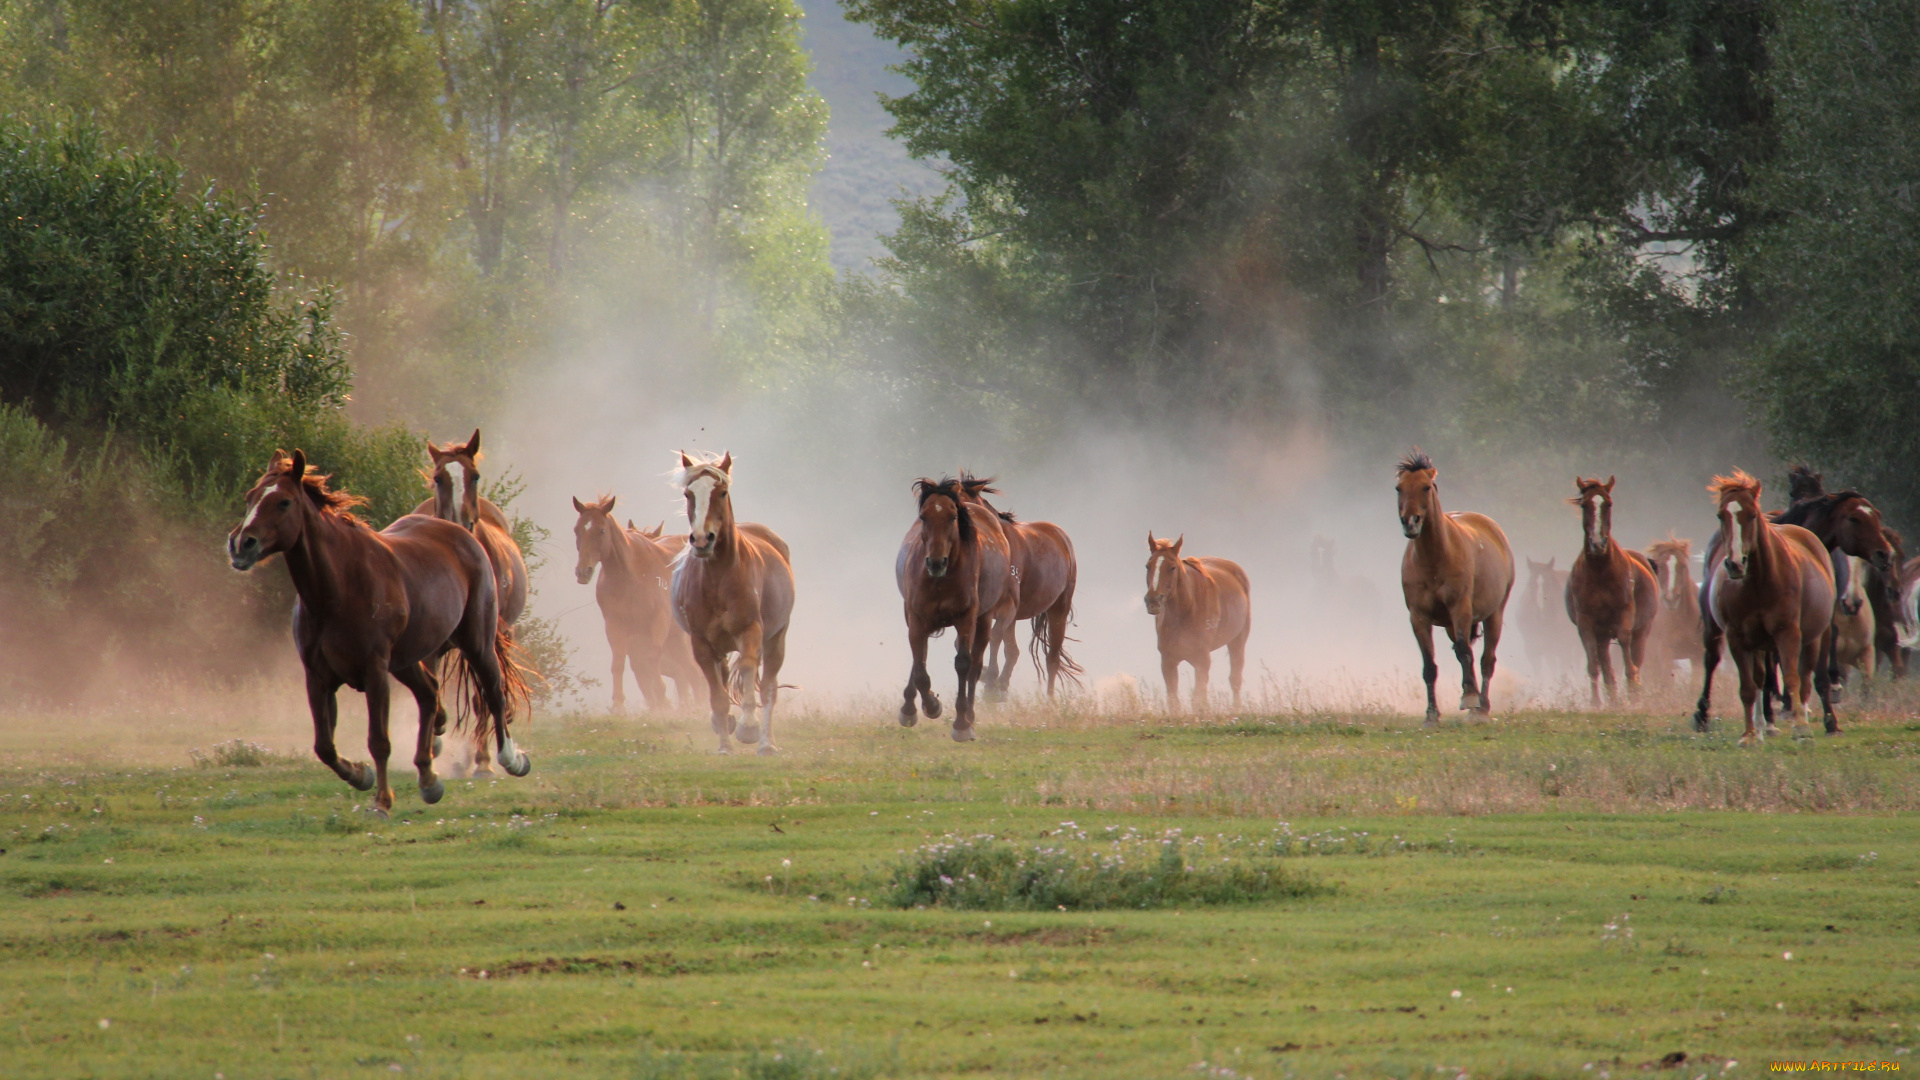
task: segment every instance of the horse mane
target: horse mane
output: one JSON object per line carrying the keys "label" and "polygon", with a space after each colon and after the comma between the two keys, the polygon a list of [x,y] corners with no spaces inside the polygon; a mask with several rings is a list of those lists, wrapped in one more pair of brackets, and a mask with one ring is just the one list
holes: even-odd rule
{"label": "horse mane", "polygon": [[974,538],[974,526],[964,498],[968,490],[966,486],[968,482],[981,483],[964,472],[959,480],[945,475],[937,481],[924,477],[916,479],[912,485],[917,495],[917,505],[922,508],[928,499],[937,495],[952,499],[958,511],[958,528],[962,542],[971,543]]}
{"label": "horse mane", "polygon": [[992,486],[996,478],[978,478],[964,469],[960,477],[959,482],[966,495],[977,498],[985,494],[997,494],[1001,493],[1000,489]]}
{"label": "horse mane", "polygon": [[1436,468],[1431,458],[1423,451],[1416,447],[1400,459],[1397,466],[1398,473],[1405,474],[1421,471],[1432,470]]}
{"label": "horse mane", "polygon": [[669,474],[669,481],[682,490],[703,475],[711,477],[722,483],[730,483],[730,475],[720,467],[722,455],[706,451],[681,452],[692,463],[675,467]]}
{"label": "horse mane", "polygon": [[1855,499],[1871,504],[1861,492],[1851,489],[1832,492],[1822,492],[1816,495],[1794,501],[1787,509],[1780,512],[1773,518],[1776,524],[1793,524],[1811,528],[1815,530],[1844,502]]}
{"label": "horse mane", "polygon": [[1757,501],[1761,491],[1761,481],[1737,468],[1731,476],[1716,475],[1706,490],[1722,502],[1730,495],[1744,491],[1750,493]]}
{"label": "horse mane", "polygon": [[[1590,479],[1576,475],[1576,486],[1580,493],[1576,497],[1571,497],[1566,500],[1569,505],[1580,506],[1584,503],[1588,489],[1603,487],[1602,482],[1596,477]],[[1406,471],[1403,466],[1402,471]]]}
{"label": "horse mane", "polygon": [[[316,466],[308,464],[301,480],[303,490],[315,507],[354,523],[364,523],[350,511],[371,502],[368,498],[343,491],[331,490],[328,485],[331,475],[319,473]],[[290,475],[292,470],[291,458],[287,458],[271,466],[267,475],[272,478]]]}
{"label": "horse mane", "polygon": [[1657,557],[1671,557],[1684,560],[1690,557],[1690,541],[1678,538],[1670,531],[1665,539],[1654,542],[1649,548],[1650,553]]}

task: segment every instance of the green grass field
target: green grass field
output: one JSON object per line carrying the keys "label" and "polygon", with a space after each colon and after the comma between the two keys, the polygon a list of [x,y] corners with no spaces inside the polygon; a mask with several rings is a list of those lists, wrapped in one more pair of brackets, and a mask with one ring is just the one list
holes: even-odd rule
{"label": "green grass field", "polygon": [[[1920,725],[1903,716],[1853,721],[1845,736],[1738,749],[1728,724],[1702,738],[1666,716],[1530,714],[1424,732],[1410,719],[1375,716],[1185,721],[1010,709],[986,714],[979,743],[955,746],[937,724],[901,731],[880,707],[864,715],[789,717],[777,759],[711,755],[704,720],[600,717],[538,718],[521,733],[536,768],[527,780],[451,781],[445,802],[425,808],[402,773],[394,818],[380,821],[313,759],[273,756],[260,765],[195,761],[151,731],[85,757],[57,749],[62,725],[11,718],[0,736],[0,941],[0,1074],[11,1077],[691,1076],[1511,1077],[1760,1075],[1772,1060],[1915,1061],[1920,1004]],[[1300,886],[1265,899],[1128,909],[904,910],[888,905],[891,874],[924,844],[989,832],[1021,846],[1101,847],[1128,829],[1157,843],[1176,829],[1192,873],[1236,864]]]}

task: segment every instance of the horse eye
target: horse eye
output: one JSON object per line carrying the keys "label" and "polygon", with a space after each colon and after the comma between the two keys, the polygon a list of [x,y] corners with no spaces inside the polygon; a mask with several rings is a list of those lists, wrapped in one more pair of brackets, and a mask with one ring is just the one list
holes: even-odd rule
{"label": "horse eye", "polygon": [[288,509],[292,504],[292,500],[289,498],[283,498],[278,504],[280,509]]}

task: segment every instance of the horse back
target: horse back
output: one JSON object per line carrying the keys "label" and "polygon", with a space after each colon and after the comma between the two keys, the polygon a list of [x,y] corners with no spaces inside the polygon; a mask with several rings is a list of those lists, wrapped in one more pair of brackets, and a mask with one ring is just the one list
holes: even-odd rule
{"label": "horse back", "polygon": [[1786,546],[1791,552],[1800,581],[1803,634],[1821,633],[1831,625],[1837,597],[1831,559],[1823,542],[1809,530],[1797,525],[1774,525],[1774,529],[1787,542]]}
{"label": "horse back", "polygon": [[[362,558],[361,565],[369,574],[395,573],[407,601],[407,622],[392,650],[392,661],[400,666],[433,656],[470,614],[499,619],[499,594],[493,566],[479,541],[458,524],[435,518],[408,514],[370,538],[391,557],[390,571],[377,558]],[[486,632],[491,640],[491,624]]]}
{"label": "horse back", "polygon": [[1217,647],[1237,638],[1246,629],[1250,619],[1250,581],[1244,569],[1234,561],[1223,558],[1200,556],[1182,560],[1205,577],[1215,596],[1217,626],[1214,630]]}
{"label": "horse back", "polygon": [[1077,582],[1077,568],[1073,544],[1064,530],[1052,522],[1007,523],[1004,531],[1008,539],[1010,564],[1020,567],[1018,618],[1031,618],[1049,610],[1063,594],[1070,594]]}
{"label": "horse back", "polygon": [[[769,527],[758,523],[748,522],[741,522],[736,525],[737,531],[759,540],[778,554],[782,562],[791,565],[790,549],[785,541]],[[685,547],[685,539],[681,537],[681,546]]]}

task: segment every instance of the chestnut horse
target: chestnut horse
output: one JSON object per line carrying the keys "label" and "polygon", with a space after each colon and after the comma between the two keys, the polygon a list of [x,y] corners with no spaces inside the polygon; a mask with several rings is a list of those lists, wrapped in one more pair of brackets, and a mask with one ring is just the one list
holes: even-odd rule
{"label": "chestnut horse", "polygon": [[658,710],[668,707],[663,676],[674,680],[681,706],[691,705],[699,675],[688,635],[674,621],[670,599],[672,563],[685,545],[685,537],[659,540],[661,532],[622,528],[612,516],[616,498],[610,495],[592,503],[571,499],[578,516],[574,528],[577,555],[576,580],[582,585],[594,583],[596,569],[600,572],[594,595],[602,616],[611,655],[612,709],[617,712],[625,710],[624,682],[628,663],[649,709]]}
{"label": "chestnut horse", "polygon": [[1671,679],[1673,662],[1687,659],[1691,670],[1699,670],[1702,662],[1699,596],[1691,575],[1690,541],[1676,537],[1670,532],[1668,537],[1651,545],[1645,554],[1653,567],[1660,592],[1660,610],[1655,620],[1649,652],[1660,666],[1657,670],[1665,678]]}
{"label": "chestnut horse", "polygon": [[[1399,518],[1408,543],[1402,561],[1402,588],[1414,635],[1421,651],[1427,696],[1426,725],[1437,725],[1440,716],[1434,691],[1438,673],[1431,631],[1436,624],[1446,630],[1462,668],[1463,690],[1460,708],[1491,714],[1490,691],[1507,601],[1514,582],[1514,560],[1504,531],[1491,519],[1472,512],[1443,513],[1437,490],[1437,468],[1428,456],[1416,450],[1399,461],[1396,486]],[[1471,641],[1483,635],[1480,679],[1475,679]]]}
{"label": "chestnut horse", "polygon": [[1836,606],[1833,634],[1833,653],[1830,677],[1836,679],[1836,686],[1845,682],[1848,669],[1858,669],[1867,680],[1874,676],[1877,630],[1874,608],[1869,602],[1868,592],[1871,585],[1870,564],[1853,556],[1845,556],[1849,563],[1849,585],[1841,594]]}
{"label": "chestnut horse", "polygon": [[[480,429],[476,428],[467,443],[450,443],[440,446],[427,439],[426,446],[433,469],[429,478],[434,497],[417,505],[411,513],[432,516],[464,526],[479,541],[495,573],[500,616],[511,640],[511,628],[525,613],[531,584],[524,557],[512,535],[510,521],[497,505],[479,494]],[[493,775],[491,754],[485,736],[477,730],[471,747],[473,776]],[[450,657],[440,673],[443,682],[457,680],[457,657]],[[456,501],[450,467],[457,465],[462,471],[462,492]],[[446,729],[444,708],[437,718],[436,735]],[[453,772],[457,777],[464,766],[454,765]],[[434,748],[436,756],[442,751],[437,738]]]}
{"label": "chestnut horse", "polygon": [[1017,596],[1017,608],[1011,616],[995,621],[988,644],[985,677],[991,695],[1005,698],[1019,654],[1016,631],[1019,621],[1031,620],[1031,648],[1036,669],[1044,668],[1048,698],[1053,699],[1057,682],[1063,675],[1077,684],[1082,670],[1064,651],[1078,576],[1074,546],[1064,530],[1052,522],[1021,522],[1011,512],[997,510],[971,488],[967,493],[998,518],[1009,549],[1009,575]]}
{"label": "chestnut horse", "polygon": [[[1752,744],[1762,737],[1755,727],[1756,705],[1770,658],[1777,657],[1782,669],[1781,689],[1799,730],[1805,727],[1816,680],[1825,706],[1827,674],[1819,662],[1829,642],[1835,605],[1835,590],[1830,560],[1821,539],[1801,526],[1775,524],[1760,508],[1761,483],[1738,469],[1731,477],[1717,476],[1708,489],[1716,497],[1721,533],[1712,549],[1726,554],[1708,567],[1704,610],[1725,641],[1737,671],[1745,723],[1742,744]],[[1709,687],[1718,643],[1706,640],[1706,675]],[[1708,701],[1703,692],[1695,725],[1704,731]],[[1840,731],[1829,708],[1824,710],[1828,733]]]}
{"label": "chestnut horse", "polygon": [[[525,687],[503,653],[507,640],[498,616],[495,576],[477,540],[456,525],[419,515],[404,516],[377,534],[349,511],[364,500],[327,489],[326,477],[311,471],[301,449],[288,456],[276,450],[265,473],[247,494],[247,514],[226,539],[229,558],[235,570],[247,571],[268,556],[282,552],[298,597],[293,620],[294,637],[305,671],[317,757],[358,790],[377,789],[373,808],[384,816],[394,801],[388,781],[390,675],[414,693],[420,716],[415,758],[422,801],[436,803],[445,791],[431,766],[439,683],[430,666],[451,648],[463,655],[466,690],[485,704],[478,725],[495,738],[498,756],[512,775],[526,775],[531,765],[508,734],[509,700],[524,700]],[[368,745],[374,768],[342,758],[336,752],[337,690],[343,683],[365,693],[369,718]]]}
{"label": "chestnut horse", "polygon": [[1179,665],[1184,661],[1192,666],[1195,678],[1190,702],[1196,714],[1211,711],[1208,690],[1212,652],[1224,647],[1228,650],[1230,686],[1234,710],[1240,709],[1246,645],[1250,632],[1250,582],[1244,570],[1233,561],[1212,557],[1181,557],[1184,535],[1173,541],[1155,538],[1150,529],[1145,606],[1154,619],[1169,712],[1178,712]]}
{"label": "chestnut horse", "polygon": [[996,619],[1013,620],[1019,597],[1011,576],[1008,543],[999,517],[977,499],[990,482],[963,473],[961,478],[917,479],[913,485],[918,504],[917,518],[904,537],[896,559],[896,583],[902,596],[912,664],[898,719],[902,727],[916,725],[915,695],[927,719],[938,719],[942,711],[926,666],[928,636],[950,626],[956,633],[955,669],[958,681],[951,738],[962,742],[974,739],[975,695]]}
{"label": "chestnut horse", "polygon": [[[773,717],[795,591],[789,551],[786,543],[766,527],[736,522],[730,496],[732,458],[702,454],[695,458],[682,451],[672,480],[684,493],[690,526],[687,544],[675,564],[670,589],[675,621],[689,634],[694,661],[707,680],[712,727],[721,753],[730,753],[730,737],[756,744],[759,755],[774,754]],[[742,714],[736,725],[729,707],[737,700]]]}
{"label": "chestnut horse", "polygon": [[1566,613],[1578,631],[1585,651],[1593,706],[1599,707],[1601,682],[1604,677],[1609,705],[1618,703],[1618,692],[1611,660],[1610,643],[1619,642],[1623,656],[1624,672],[1630,691],[1637,690],[1648,641],[1659,608],[1657,583],[1650,565],[1640,553],[1622,548],[1610,535],[1615,477],[1603,483],[1596,478],[1576,477],[1577,496],[1567,501],[1581,508],[1583,535],[1582,549],[1571,566],[1565,594]]}

